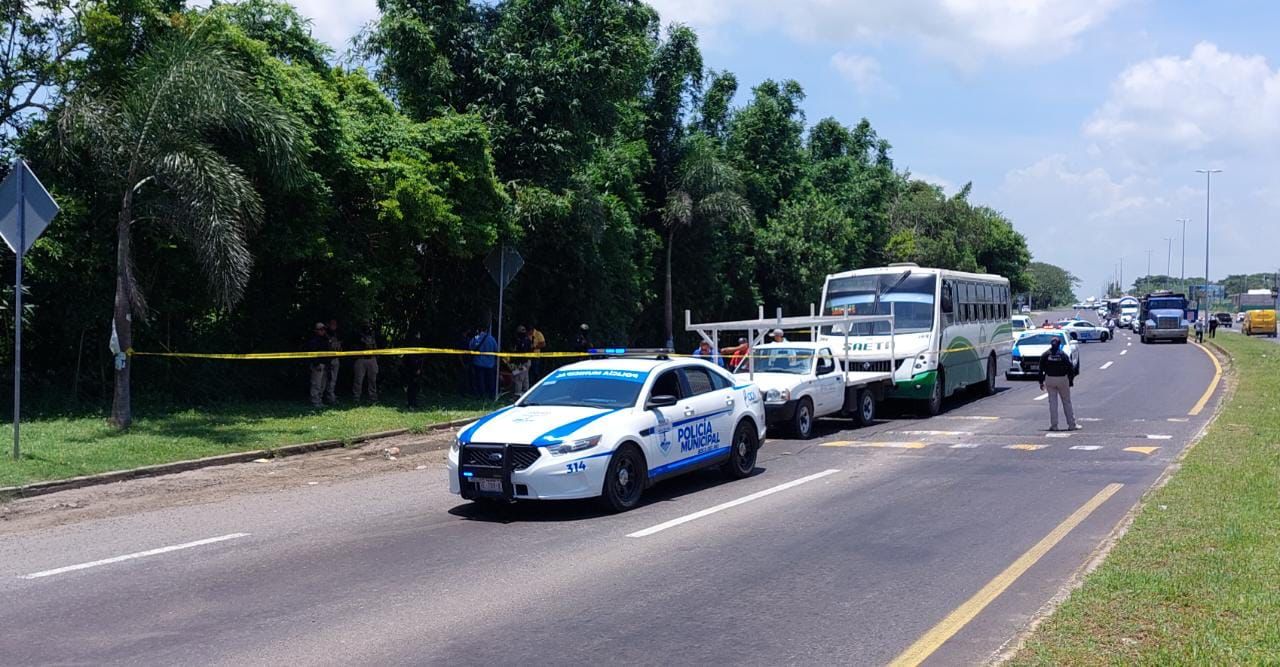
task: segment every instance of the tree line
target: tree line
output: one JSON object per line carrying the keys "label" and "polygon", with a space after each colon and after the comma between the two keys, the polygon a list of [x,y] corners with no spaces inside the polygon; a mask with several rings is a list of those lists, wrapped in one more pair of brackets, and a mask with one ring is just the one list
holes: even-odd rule
{"label": "tree line", "polygon": [[[285,2],[257,0],[199,8],[177,0],[42,0],[6,4],[3,18],[13,38],[0,72],[8,96],[0,113],[0,152],[26,157],[62,206],[62,213],[28,255],[28,352],[32,373],[54,391],[93,400],[116,396],[116,420],[126,425],[130,367],[113,364],[112,333],[121,349],[246,352],[296,349],[315,320],[372,321],[394,343],[419,330],[425,343],[458,347],[464,330],[489,322],[498,297],[481,259],[499,243],[516,247],[527,262],[507,293],[508,322],[537,322],[555,350],[584,322],[601,343],[688,344],[675,315],[689,308],[701,319],[738,318],[762,305],[807,313],[827,273],[895,261],[1006,275],[1017,293],[1034,287],[1027,241],[1001,212],[971,202],[969,186],[952,195],[895,167],[890,144],[866,120],[806,119],[803,87],[794,80],[756,82],[744,96],[734,73],[706,68],[693,29],[661,24],[655,10],[636,0],[379,0],[380,14],[341,56],[311,36],[308,20]],[[299,383],[289,365],[139,363],[139,389],[194,402],[220,396],[274,395]]]}

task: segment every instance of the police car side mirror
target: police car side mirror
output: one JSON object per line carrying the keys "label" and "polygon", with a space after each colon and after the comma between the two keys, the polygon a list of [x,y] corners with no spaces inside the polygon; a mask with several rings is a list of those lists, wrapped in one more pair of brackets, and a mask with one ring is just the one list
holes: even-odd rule
{"label": "police car side mirror", "polygon": [[675,406],[678,402],[678,397],[671,395],[655,395],[650,397],[646,404],[646,409]]}

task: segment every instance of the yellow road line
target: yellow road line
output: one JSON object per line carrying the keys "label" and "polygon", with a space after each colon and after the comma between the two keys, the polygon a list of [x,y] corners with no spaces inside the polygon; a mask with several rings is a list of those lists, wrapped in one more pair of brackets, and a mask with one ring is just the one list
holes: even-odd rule
{"label": "yellow road line", "polygon": [[1003,447],[1006,449],[1025,451],[1036,451],[1048,447],[1048,445],[1022,444],[1015,444]]}
{"label": "yellow road line", "polygon": [[1200,414],[1213,394],[1219,384],[1222,373],[1222,369],[1220,364],[1215,355],[1202,345],[1195,343],[1196,346],[1206,353],[1214,365],[1215,371],[1212,381],[1198,401],[1187,414],[1190,416],[1196,416]]}
{"label": "yellow road line", "polygon": [[890,667],[912,667],[919,665],[966,625],[1077,526],[1090,516],[1096,509],[1123,487],[1121,483],[1112,483],[1105,487],[1092,498],[1068,517],[1041,540],[935,626],[890,663]]}
{"label": "yellow road line", "polygon": [[1123,451],[1139,453],[1149,455],[1153,453],[1159,449],[1159,447],[1141,446],[1125,447]]}

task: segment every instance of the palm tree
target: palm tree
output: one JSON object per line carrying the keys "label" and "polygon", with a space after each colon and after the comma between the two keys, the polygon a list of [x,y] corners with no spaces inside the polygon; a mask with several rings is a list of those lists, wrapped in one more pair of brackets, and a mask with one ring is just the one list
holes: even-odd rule
{"label": "palm tree", "polygon": [[664,324],[667,347],[673,346],[672,250],[677,229],[695,224],[720,224],[738,222],[749,219],[752,215],[751,206],[741,193],[743,187],[741,178],[737,171],[720,156],[717,146],[705,135],[696,133],[688,140],[675,188],[669,195],[661,216],[667,233],[666,243]]}
{"label": "palm tree", "polygon": [[113,319],[113,341],[118,347],[111,421],[116,428],[127,429],[132,423],[130,382],[132,334],[132,317],[146,318],[146,306],[136,278],[131,240],[134,225],[160,223],[191,247],[220,307],[229,307],[241,298],[253,264],[247,237],[264,216],[261,199],[244,171],[219,152],[219,144],[249,142],[268,171],[285,182],[292,182],[301,168],[301,128],[280,104],[260,91],[252,78],[217,41],[207,17],[188,34],[160,39],[145,53],[122,85],[112,90],[79,90],[69,98],[59,117],[59,135],[66,155],[81,159],[97,172],[101,189],[118,197],[116,279]]}

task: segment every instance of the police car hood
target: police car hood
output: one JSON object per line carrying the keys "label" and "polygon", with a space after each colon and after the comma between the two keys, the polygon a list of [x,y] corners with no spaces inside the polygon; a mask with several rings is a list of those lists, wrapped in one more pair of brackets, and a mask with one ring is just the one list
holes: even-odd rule
{"label": "police car hood", "polygon": [[580,437],[587,437],[599,434],[609,417],[620,413],[619,409],[573,406],[512,406],[492,413],[463,428],[457,437],[462,444],[477,443],[527,444],[547,446]]}
{"label": "police car hood", "polygon": [[[1050,344],[1018,344],[1013,348],[1020,357],[1038,357],[1050,349]],[[1065,345],[1062,349],[1066,352]]]}

